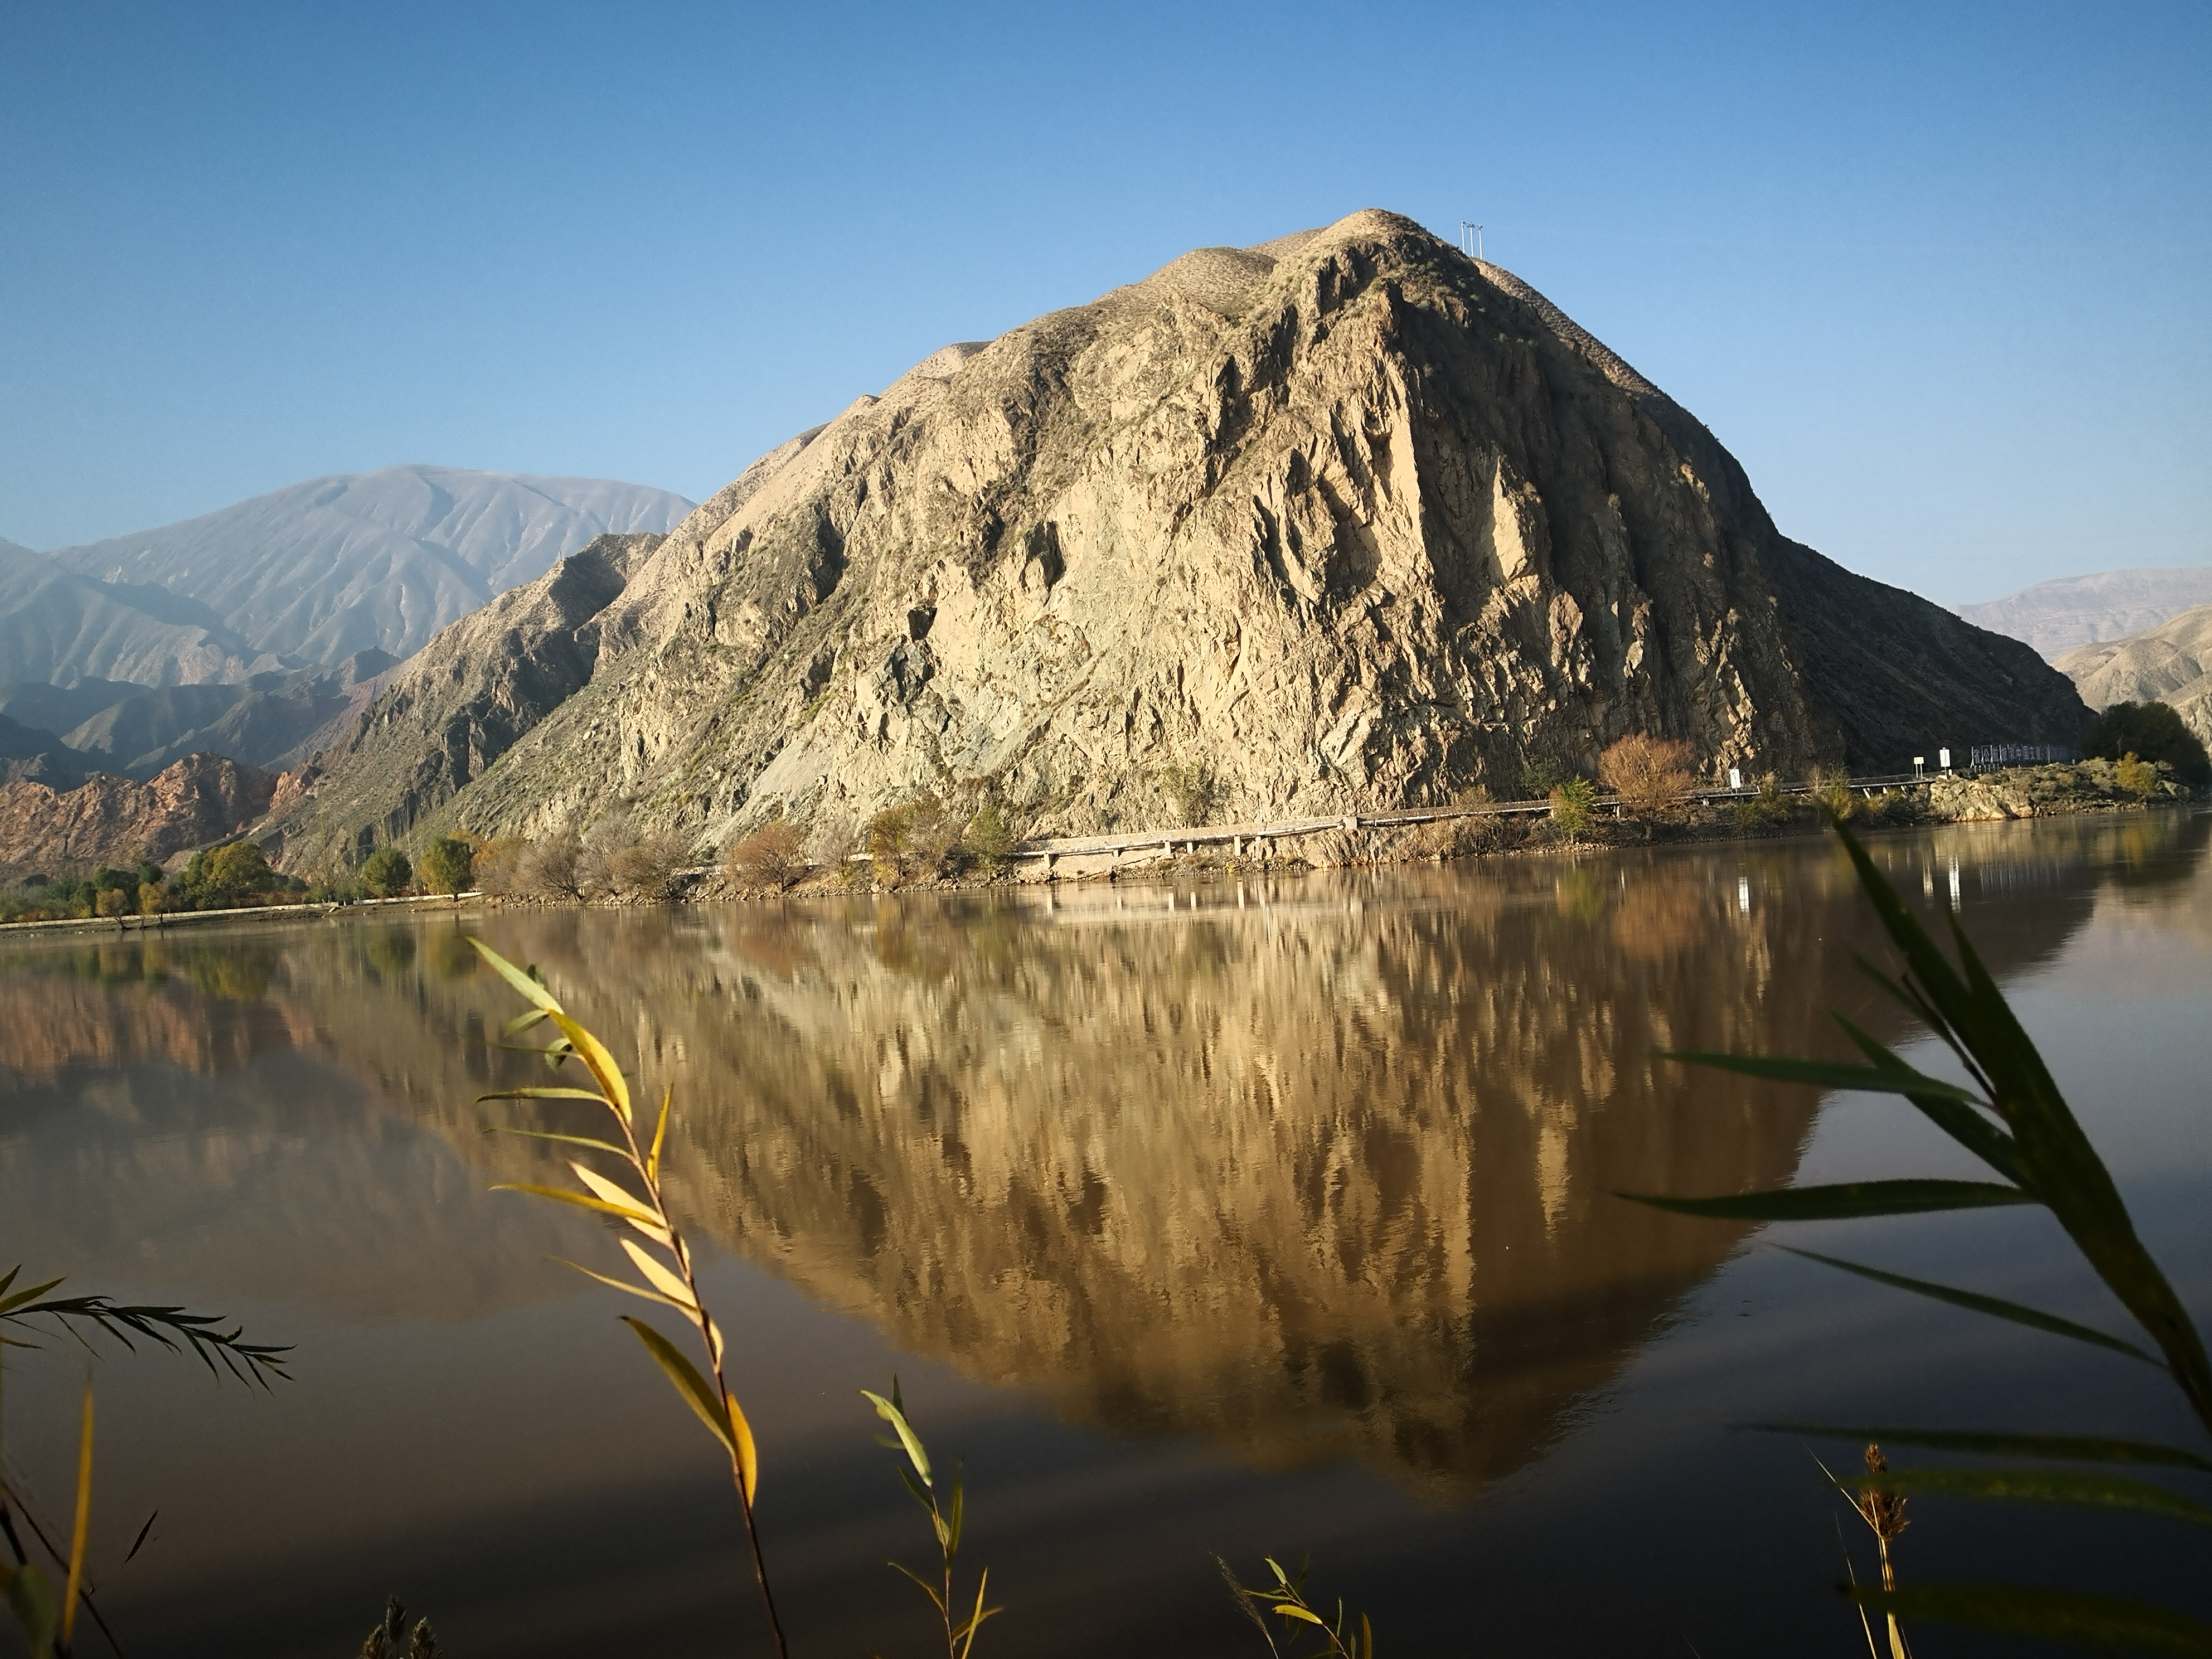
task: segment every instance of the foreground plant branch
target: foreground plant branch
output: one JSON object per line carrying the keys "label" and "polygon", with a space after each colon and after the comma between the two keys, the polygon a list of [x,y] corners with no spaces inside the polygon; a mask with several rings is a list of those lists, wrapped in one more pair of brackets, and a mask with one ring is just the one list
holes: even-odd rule
{"label": "foreground plant branch", "polygon": [[929,1516],[941,1559],[941,1589],[913,1569],[896,1561],[887,1564],[921,1588],[940,1616],[948,1659],[969,1659],[977,1631],[985,1620],[1003,1609],[986,1607],[988,1568],[980,1575],[973,1609],[963,1617],[956,1613],[954,1579],[964,1518],[964,1491],[962,1474],[957,1464],[947,1484],[950,1497],[941,1501],[938,1478],[923,1443],[906,1416],[896,1375],[889,1399],[865,1389],[860,1391],[874,1407],[878,1416],[891,1425],[896,1437],[880,1443],[902,1452],[908,1462],[898,1472],[911,1494]]}
{"label": "foreground plant branch", "polygon": [[[86,1323],[134,1350],[133,1332],[176,1352],[188,1349],[215,1373],[218,1363],[235,1377],[266,1387],[270,1377],[289,1378],[284,1358],[292,1346],[246,1342],[240,1324],[223,1330],[227,1316],[192,1314],[180,1306],[118,1304],[106,1296],[52,1297],[46,1295],[66,1281],[60,1277],[10,1294],[10,1288],[21,1272],[20,1265],[0,1277],[0,1324],[31,1328],[34,1320],[46,1319],[82,1340],[74,1322]],[[37,1346],[0,1328],[0,1346]]]}
{"label": "foreground plant branch", "polygon": [[575,1157],[568,1164],[584,1190],[525,1183],[501,1183],[498,1189],[525,1192],[617,1218],[667,1255],[665,1260],[629,1239],[620,1241],[638,1281],[608,1276],[572,1261],[565,1264],[599,1283],[674,1310],[695,1329],[708,1364],[705,1375],[656,1328],[640,1319],[623,1318],[677,1391],[726,1451],[743,1514],[752,1566],[777,1654],[788,1654],[765,1562],[754,1511],[758,1469],[754,1436],[724,1374],[725,1339],[700,1297],[692,1253],[667,1209],[660,1173],[673,1093],[665,1091],[649,1146],[641,1146],[628,1085],[611,1054],[596,1037],[566,1013],[538,978],[517,968],[474,937],[469,941],[486,962],[533,1006],[504,1028],[509,1038],[549,1020],[560,1036],[539,1052],[555,1069],[572,1060],[580,1063],[594,1085],[589,1089],[553,1086],[492,1091],[477,1098],[593,1102],[610,1114],[621,1140],[512,1128],[503,1132],[573,1146],[613,1160],[635,1182],[635,1192]]}
{"label": "foreground plant branch", "polygon": [[[1922,1073],[1839,1014],[1836,1023],[1867,1064],[1697,1051],[1664,1057],[1776,1082],[1900,1096],[2002,1178],[1995,1182],[1901,1178],[1703,1198],[1621,1194],[1641,1203],[1685,1214],[1743,1222],[1823,1220],[2028,1205],[2046,1207],[2151,1346],[2002,1299],[1802,1249],[1791,1253],[1884,1285],[2095,1346],[2162,1370],[2212,1441],[2212,1362],[2179,1296],[2140,1240],[2113,1180],[1957,919],[1949,921],[1958,965],[1946,957],[1840,821],[1833,821],[1863,888],[1905,967],[1894,978],[1860,960],[1861,969],[1955,1054],[1972,1083],[1965,1087]],[[1897,1585],[1884,1540],[1884,1583],[1848,1587],[1851,1599],[1895,1619],[1919,1617],[2107,1648],[2212,1656],[2212,1626],[2153,1605],[2074,1592],[1985,1585]],[[1838,1482],[1872,1526],[1867,1499],[1901,1526],[1905,1495],[1923,1494],[2120,1510],[2212,1527],[2212,1508],[2157,1483],[2100,1469],[1872,1467],[1865,1475]],[[2057,1463],[2148,1466],[2197,1479],[2212,1473],[2212,1459],[2202,1449],[2080,1435],[1771,1423],[1760,1426],[1819,1436]]]}

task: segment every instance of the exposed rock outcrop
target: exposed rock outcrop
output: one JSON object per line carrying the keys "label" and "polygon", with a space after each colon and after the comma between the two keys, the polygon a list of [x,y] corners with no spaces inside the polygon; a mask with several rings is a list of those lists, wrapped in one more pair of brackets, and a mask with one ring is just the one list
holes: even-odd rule
{"label": "exposed rock outcrop", "polygon": [[19,781],[0,786],[0,879],[13,880],[32,872],[50,873],[104,864],[125,865],[143,858],[160,862],[179,852],[222,840],[267,811],[281,782],[277,775],[219,757],[198,755],[179,761],[144,784],[112,775],[99,775],[63,792],[38,782]]}
{"label": "exposed rock outcrop", "polygon": [[316,762],[321,769],[313,792],[276,805],[272,823],[285,834],[289,864],[327,860],[335,846],[313,834],[319,825],[337,826],[338,846],[361,849],[406,834],[419,819],[453,796],[540,720],[589,684],[599,650],[598,618],[663,538],[645,534],[604,536],[454,625],[388,678],[383,691]]}
{"label": "exposed rock outcrop", "polygon": [[[436,769],[440,732],[424,732],[412,762],[366,769],[339,756],[317,798],[331,841],[454,824],[491,834],[586,822],[616,807],[708,841],[773,813],[849,823],[917,791],[999,799],[1028,827],[1053,832],[1173,821],[1194,775],[1231,817],[1333,812],[1437,801],[1478,781],[1510,790],[1531,758],[1588,769],[1606,743],[1634,730],[1688,738],[1705,769],[1899,765],[1933,743],[2072,738],[2087,716],[2068,683],[2026,647],[1836,566],[1778,533],[1736,463],[1693,418],[1509,272],[1471,260],[1402,217],[1372,211],[1254,249],[1203,249],[1091,305],[1050,314],[984,345],[953,346],[763,461],[677,528],[596,617],[590,680],[424,823],[415,768]],[[368,720],[405,719],[408,693],[395,684]]]}

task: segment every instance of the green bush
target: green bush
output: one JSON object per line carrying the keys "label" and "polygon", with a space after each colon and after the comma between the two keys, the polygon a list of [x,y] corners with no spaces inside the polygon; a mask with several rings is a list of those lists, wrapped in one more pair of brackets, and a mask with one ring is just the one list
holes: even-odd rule
{"label": "green bush", "polygon": [[2212,757],[2170,705],[2150,700],[2142,703],[2124,702],[2113,705],[2096,717],[2085,732],[2081,744],[2084,755],[2116,761],[2131,754],[2147,763],[2170,764],[2181,781],[2199,788],[2212,781]]}
{"label": "green bush", "polygon": [[414,873],[410,861],[401,849],[387,844],[372,854],[361,867],[361,883],[375,896],[388,897],[402,894],[412,884]]}
{"label": "green bush", "polygon": [[448,894],[457,894],[469,888],[476,850],[467,840],[456,836],[445,836],[435,839],[425,851],[422,874],[425,884],[434,891]]}
{"label": "green bush", "polygon": [[1577,774],[1553,787],[1549,793],[1550,817],[1556,831],[1571,844],[1589,830],[1598,794],[1596,785]]}
{"label": "green bush", "polygon": [[2147,799],[2157,791],[2159,781],[2158,770],[2154,765],[2140,758],[2134,752],[2129,752],[2119,760],[2115,769],[2115,780],[2119,788],[2141,799]]}
{"label": "green bush", "polygon": [[864,847],[874,865],[878,879],[891,885],[901,880],[933,880],[947,873],[957,861],[961,851],[959,829],[936,795],[924,793],[876,814],[864,831]]}
{"label": "green bush", "polygon": [[1017,838],[995,800],[987,800],[970,819],[963,836],[963,848],[986,866],[994,866],[1005,860],[1013,849]]}

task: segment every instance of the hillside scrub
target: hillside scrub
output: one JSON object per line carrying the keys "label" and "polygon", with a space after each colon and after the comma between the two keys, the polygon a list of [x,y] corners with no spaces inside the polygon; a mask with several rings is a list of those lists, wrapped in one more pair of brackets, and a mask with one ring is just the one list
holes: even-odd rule
{"label": "hillside scrub", "polygon": [[586,896],[583,875],[584,851],[580,838],[573,831],[561,830],[526,847],[515,859],[515,891],[530,896],[551,899],[579,900]]}
{"label": "hillside scrub", "polygon": [[726,874],[732,885],[745,890],[782,892],[806,872],[804,832],[787,819],[776,819],[732,843],[725,860]]}
{"label": "hillside scrub", "polygon": [[2143,762],[2169,765],[2180,782],[2193,788],[2212,784],[2212,757],[2173,708],[2159,701],[2116,703],[2097,716],[2085,731],[2081,745],[2084,756],[2116,762],[2126,757],[2138,757]]}
{"label": "hillside scrub", "polygon": [[651,831],[615,848],[606,858],[606,880],[619,896],[664,902],[677,897],[682,873],[690,862],[690,847],[687,840],[672,832]]}

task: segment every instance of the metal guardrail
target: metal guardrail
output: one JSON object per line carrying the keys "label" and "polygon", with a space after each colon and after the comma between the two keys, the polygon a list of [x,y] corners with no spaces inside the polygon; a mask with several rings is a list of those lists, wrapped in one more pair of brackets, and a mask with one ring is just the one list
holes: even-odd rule
{"label": "metal guardrail", "polygon": [[[1048,872],[1057,859],[1147,851],[1173,851],[1179,844],[1187,852],[1226,842],[1241,856],[1244,843],[1374,828],[1396,828],[1427,823],[1474,817],[1547,815],[1552,806],[1545,799],[1225,825],[1182,827],[1089,836],[1049,838],[1019,844],[1008,854],[1012,859],[1044,859]],[[1935,777],[1900,774],[1855,776],[1844,780],[1848,787],[1870,795],[1879,789],[1932,783]],[[1676,799],[1681,803],[1756,799],[1757,788],[1697,790]],[[1778,795],[1802,795],[1827,785],[1802,781],[1777,786]],[[1595,807],[1620,806],[1621,797],[1616,793],[1598,796]],[[870,855],[858,853],[853,860],[866,861]]]}

